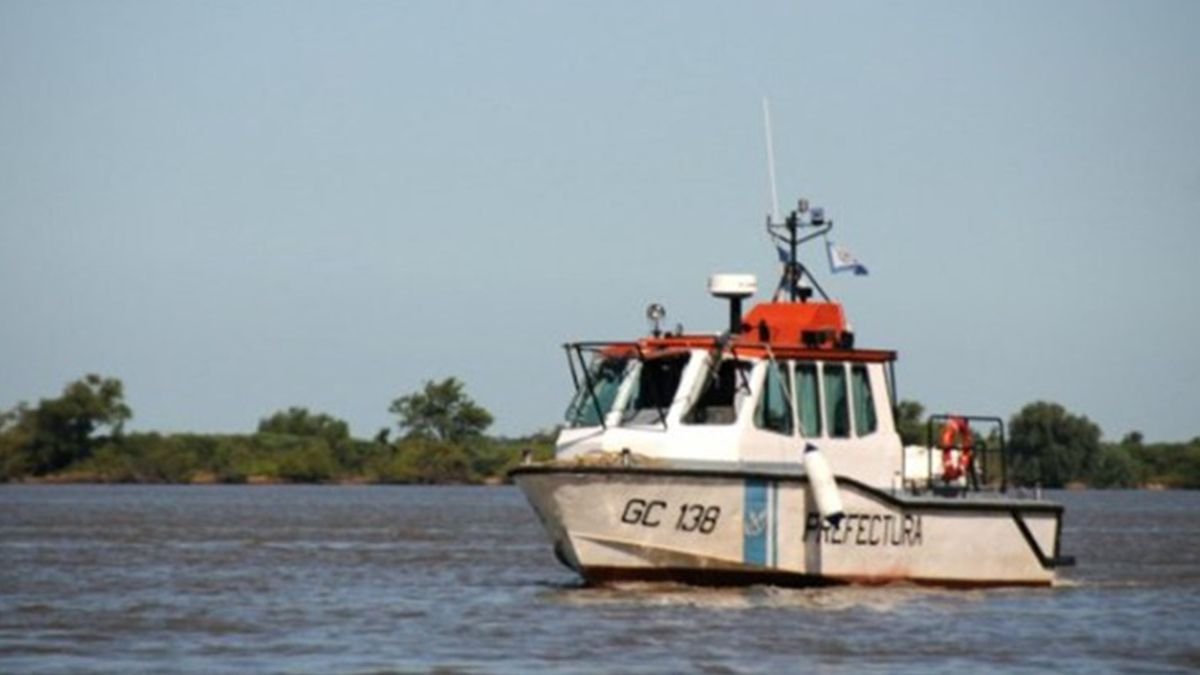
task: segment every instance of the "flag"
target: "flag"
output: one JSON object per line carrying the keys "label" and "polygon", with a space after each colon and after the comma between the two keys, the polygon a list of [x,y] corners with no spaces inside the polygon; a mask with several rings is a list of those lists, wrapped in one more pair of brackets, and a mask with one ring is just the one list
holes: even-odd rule
{"label": "flag", "polygon": [[785,264],[790,261],[790,253],[786,250],[782,248],[777,246],[777,252],[780,262]]}
{"label": "flag", "polygon": [[830,265],[832,274],[845,271],[853,271],[855,275],[867,275],[869,270],[847,249],[838,245],[832,241],[827,241],[827,247]]}

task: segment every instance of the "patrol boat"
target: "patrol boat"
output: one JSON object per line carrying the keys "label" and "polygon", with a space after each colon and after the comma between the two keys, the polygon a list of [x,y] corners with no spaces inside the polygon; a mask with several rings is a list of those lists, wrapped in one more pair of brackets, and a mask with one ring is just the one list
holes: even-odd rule
{"label": "patrol boat", "polygon": [[665,580],[707,585],[771,584],[794,585],[912,583],[967,587],[1054,584],[1057,569],[1075,561],[1059,553],[1063,507],[1009,486],[1003,420],[986,416],[938,415],[929,419],[930,446],[903,446],[896,427],[895,351],[859,348],[842,306],[830,298],[796,255],[800,246],[833,228],[822,211],[802,200],[782,223],[767,219],[767,230],[778,246],[784,273],[771,300],[754,305],[743,317],[742,304],[758,290],[752,275],[712,275],[708,291],[729,304],[729,324],[725,332],[704,334],[662,330],[663,307],[650,305],[651,335],[630,341],[575,342],[564,345],[576,390],[550,462],[525,462],[510,472],[548,532],[558,559],[591,583]]}

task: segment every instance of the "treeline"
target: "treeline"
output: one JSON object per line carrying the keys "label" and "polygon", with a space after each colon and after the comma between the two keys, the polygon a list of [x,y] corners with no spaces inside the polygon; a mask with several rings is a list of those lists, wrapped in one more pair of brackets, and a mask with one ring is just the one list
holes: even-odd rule
{"label": "treeline", "polygon": [[[463,384],[455,378],[426,382],[422,390],[393,400],[388,411],[397,416],[395,440],[390,427],[382,429],[370,440],[353,438],[345,421],[297,406],[262,417],[255,431],[247,434],[127,433],[123,427],[134,414],[124,400],[123,386],[119,379],[90,375],[67,385],[59,397],[41,400],[35,407],[24,403],[0,414],[0,481],[42,480],[138,483],[355,482],[378,483],[474,483],[501,480],[529,448],[539,460],[553,456],[553,430],[515,439],[487,436],[494,417],[465,393]],[[1071,413],[1053,402],[1029,403],[1007,421],[1009,480],[1018,485],[1067,486],[1200,488],[1200,436],[1185,443],[1145,443],[1141,432],[1129,432],[1118,442],[1103,442],[1101,429],[1087,417]],[[939,430],[931,427],[921,403],[902,400],[897,407],[897,426],[904,444],[938,445]],[[997,430],[974,429],[976,446],[995,456],[1000,446]]]}
{"label": "treeline", "polygon": [[512,440],[484,435],[494,418],[466,395],[462,383],[454,378],[426,383],[422,391],[397,398],[388,410],[397,416],[398,438],[391,439],[391,428],[384,428],[371,440],[353,438],[345,421],[299,407],[278,411],[260,420],[254,433],[218,434],[124,432],[124,426],[133,413],[124,401],[122,383],[117,379],[91,375],[68,385],[59,397],[40,401],[35,407],[24,403],[0,414],[0,481],[32,480],[126,483],[257,483],[293,482],[434,483],[474,483],[500,480],[527,448],[543,459],[553,455],[553,436],[550,431]]}
{"label": "treeline", "polygon": [[[1086,417],[1069,412],[1059,404],[1040,401],[1026,405],[1009,419],[1007,442],[1010,480],[1017,485],[1041,485],[1052,489],[1077,485],[1101,488],[1159,487],[1200,489],[1200,436],[1183,443],[1145,443],[1142,432],[1134,431],[1126,434],[1120,442],[1103,442],[1101,428]],[[896,425],[905,444],[938,445],[939,438],[929,438],[930,427],[922,405],[914,401],[900,401]],[[976,444],[998,450],[1000,443],[998,435],[992,433],[985,437],[976,437]]]}

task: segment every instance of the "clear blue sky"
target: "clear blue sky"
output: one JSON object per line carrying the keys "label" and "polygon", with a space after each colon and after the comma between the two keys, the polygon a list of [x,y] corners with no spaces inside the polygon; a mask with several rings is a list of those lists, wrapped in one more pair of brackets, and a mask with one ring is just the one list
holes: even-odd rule
{"label": "clear blue sky", "polygon": [[387,404],[430,379],[456,375],[497,418],[496,432],[516,435],[558,423],[571,387],[560,345],[569,339],[630,337],[644,332],[643,306],[656,300],[689,329],[721,329],[725,308],[704,291],[711,271],[751,272],[773,285],[777,263],[761,229],[768,205],[760,99],[772,99],[781,199],[805,195],[829,209],[837,237],[870,267],[870,277],[822,276],[828,289],[845,302],[863,345],[898,349],[900,393],[933,409],[1010,414],[1026,402],[1047,398],[1094,419],[1111,439],[1137,428],[1156,441],[1200,436],[1200,305],[1194,281],[1200,234],[1200,2],[644,3],[480,2],[0,2],[0,408],[57,394],[65,383],[91,371],[122,378],[139,430],[246,431],[275,409],[295,404],[344,417],[361,436],[391,423]]}

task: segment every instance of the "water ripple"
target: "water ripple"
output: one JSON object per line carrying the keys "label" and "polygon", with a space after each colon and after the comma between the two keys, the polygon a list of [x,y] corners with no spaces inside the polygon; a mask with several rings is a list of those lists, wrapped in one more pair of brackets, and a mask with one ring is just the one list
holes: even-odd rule
{"label": "water ripple", "polygon": [[982,668],[1014,672],[1125,670],[1188,672],[1200,667],[1200,531],[1194,523],[1200,500],[1197,493],[1063,493],[1068,515],[1062,545],[1081,562],[1053,588],[961,592],[912,586],[787,589],[762,586],[716,589],[666,584],[627,584],[591,589],[555,562],[538,524],[520,494],[511,488],[6,486],[0,489],[0,672],[264,672],[309,673],[476,672],[658,672],[759,673],[802,670],[837,672],[955,672]]}

